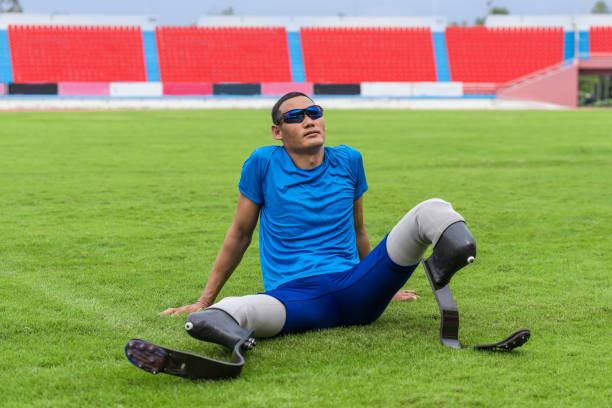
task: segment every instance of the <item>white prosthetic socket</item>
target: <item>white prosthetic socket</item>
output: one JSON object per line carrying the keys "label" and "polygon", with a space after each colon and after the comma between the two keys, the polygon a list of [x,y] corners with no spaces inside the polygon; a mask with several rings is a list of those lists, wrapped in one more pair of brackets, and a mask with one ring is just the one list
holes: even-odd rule
{"label": "white prosthetic socket", "polygon": [[263,294],[257,294],[238,297],[226,297],[208,308],[221,309],[228,314],[245,330],[255,329],[253,335],[256,337],[270,337],[279,333],[283,328],[286,318],[286,313],[285,306],[278,300],[271,296]]}
{"label": "white prosthetic socket", "polygon": [[433,198],[420,203],[409,211],[395,226],[388,235],[386,245],[389,256],[393,262],[401,266],[410,266],[419,263],[430,244],[435,246],[445,229],[455,222],[464,221],[463,217],[452,208],[451,204],[438,198]]}

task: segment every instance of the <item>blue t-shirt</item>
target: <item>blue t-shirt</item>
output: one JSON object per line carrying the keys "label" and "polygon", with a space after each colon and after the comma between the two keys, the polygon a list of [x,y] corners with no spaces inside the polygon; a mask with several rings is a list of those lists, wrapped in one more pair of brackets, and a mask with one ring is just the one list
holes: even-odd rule
{"label": "blue t-shirt", "polygon": [[294,279],[328,273],[344,272],[359,263],[353,217],[353,202],[359,199],[368,188],[366,181],[361,154],[355,149],[345,145],[324,148],[324,160],[317,168],[305,170],[296,167],[283,146],[267,146],[256,149],[244,163],[239,184],[240,193],[261,206],[259,234],[260,256],[264,286],[268,291]]}

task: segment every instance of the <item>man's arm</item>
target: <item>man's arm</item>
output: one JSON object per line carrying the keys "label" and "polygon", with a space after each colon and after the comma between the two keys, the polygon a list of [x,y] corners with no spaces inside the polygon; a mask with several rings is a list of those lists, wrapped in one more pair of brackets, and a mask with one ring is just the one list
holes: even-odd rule
{"label": "man's arm", "polygon": [[370,252],[371,248],[369,238],[363,222],[363,196],[354,202],[353,212],[354,220],[354,225],[356,236],[356,245],[358,252],[360,260],[364,259]]}
{"label": "man's arm", "polygon": [[232,273],[239,264],[243,256],[251,241],[252,235],[258,219],[261,205],[255,203],[240,193],[238,199],[236,213],[233,221],[226,235],[222,246],[218,254],[214,263],[204,290],[202,294],[196,303],[177,308],[169,308],[160,313],[175,315],[183,313],[189,313],[203,309],[213,304],[219,292]]}

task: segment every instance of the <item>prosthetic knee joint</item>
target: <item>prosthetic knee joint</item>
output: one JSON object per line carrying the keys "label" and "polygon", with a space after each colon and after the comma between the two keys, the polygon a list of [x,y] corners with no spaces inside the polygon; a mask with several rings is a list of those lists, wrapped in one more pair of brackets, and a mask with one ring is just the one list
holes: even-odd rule
{"label": "prosthetic knee joint", "polygon": [[444,231],[435,246],[432,255],[423,261],[428,269],[431,275],[433,285],[436,290],[446,286],[450,281],[453,275],[461,268],[474,261],[476,254],[476,247],[475,240],[463,220],[452,224],[448,227]]}
{"label": "prosthetic knee joint", "polygon": [[245,350],[249,350],[253,348],[256,343],[254,338],[250,337],[253,330],[249,331],[242,329],[234,319],[229,314],[222,310],[213,308],[210,308],[202,311],[191,313],[187,318],[185,328],[190,336],[200,340],[211,342],[225,346],[231,349],[238,343],[243,342],[241,347]]}

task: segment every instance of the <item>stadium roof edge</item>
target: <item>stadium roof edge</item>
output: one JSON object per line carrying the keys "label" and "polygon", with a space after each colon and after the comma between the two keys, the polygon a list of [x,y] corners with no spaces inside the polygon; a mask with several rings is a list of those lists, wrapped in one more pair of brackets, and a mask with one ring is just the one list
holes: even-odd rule
{"label": "stadium roof edge", "polygon": [[197,26],[229,26],[252,27],[271,26],[284,27],[289,31],[298,31],[302,27],[418,27],[428,27],[433,31],[443,31],[447,25],[447,18],[438,16],[398,16],[376,17],[363,16],[357,17],[318,16],[216,16],[203,15],[198,19]]}
{"label": "stadium roof edge", "polygon": [[68,14],[38,14],[16,13],[0,13],[0,29],[6,29],[10,25],[76,25],[99,26],[138,26],[145,30],[154,30],[158,25],[158,20],[156,16],[150,15],[90,15]]}
{"label": "stadium roof edge", "polygon": [[[433,31],[444,31],[448,24],[445,16],[353,16],[347,17],[325,16],[219,16],[201,15],[197,21],[197,26],[284,27],[289,31],[298,31],[302,27],[428,27]],[[119,15],[105,14],[99,15],[59,14],[0,13],[0,29],[6,29],[10,25],[43,25],[138,26],[145,30],[154,30],[159,24],[157,15]],[[485,27],[561,27],[567,31],[588,31],[591,26],[612,26],[612,14],[586,14],[582,15],[491,15],[486,18]]]}
{"label": "stadium roof edge", "polygon": [[581,15],[491,15],[486,18],[485,26],[490,27],[545,27],[549,26],[562,27],[567,31],[588,31],[591,26],[612,26],[612,14],[583,14]]}

